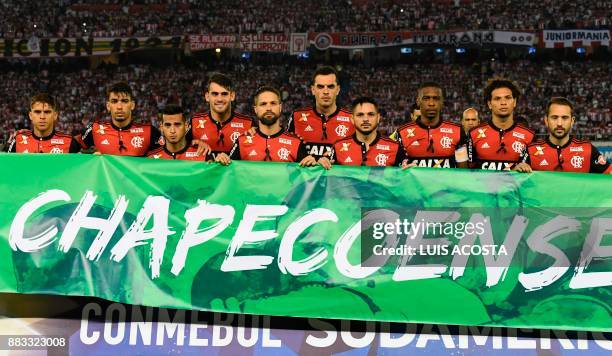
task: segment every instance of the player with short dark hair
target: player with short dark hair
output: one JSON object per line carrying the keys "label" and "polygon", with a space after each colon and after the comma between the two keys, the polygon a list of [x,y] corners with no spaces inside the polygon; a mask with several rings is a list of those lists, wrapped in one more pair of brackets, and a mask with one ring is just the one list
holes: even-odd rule
{"label": "player with short dark hair", "polygon": [[299,162],[301,166],[311,166],[316,164],[316,160],[313,156],[307,155],[304,144],[299,137],[285,131],[282,127],[280,121],[282,109],[282,105],[280,92],[276,88],[269,86],[263,86],[258,89],[254,96],[254,110],[259,121],[259,125],[254,133],[246,132],[236,140],[229,154],[219,153],[214,160],[224,165],[230,164],[232,160],[266,161],[279,162]]}
{"label": "player with short dark hair", "polygon": [[80,145],[72,136],[56,131],[55,126],[59,115],[58,106],[55,98],[46,93],[40,93],[33,96],[30,101],[30,109],[28,115],[32,125],[31,130],[19,130],[10,141],[7,148],[7,152],[22,153],[76,153],[80,152]]}
{"label": "player with short dark hair", "polygon": [[317,158],[329,153],[334,143],[338,140],[352,135],[355,130],[351,120],[351,114],[348,110],[340,108],[337,104],[337,97],[340,92],[340,86],[338,80],[338,74],[333,67],[325,66],[317,68],[312,77],[311,92],[315,100],[314,106],[302,108],[293,112],[288,125],[288,132],[294,133],[303,139],[306,145],[307,152]]}
{"label": "player with short dark hair", "polygon": [[106,107],[111,116],[111,120],[96,120],[87,127],[80,138],[80,142],[84,149],[95,147],[95,153],[125,156],[144,156],[153,149],[158,147],[161,135],[158,129],[154,127],[149,123],[136,123],[132,114],[135,107],[135,99],[131,88],[127,82],[118,82],[108,87],[106,91]]}
{"label": "player with short dark hair", "polygon": [[165,106],[160,115],[161,117],[160,130],[164,138],[164,145],[148,152],[147,157],[157,159],[189,160],[192,161],[206,161],[207,158],[205,154],[199,154],[197,146],[192,145],[191,141],[186,136],[189,129],[189,125],[186,121],[182,107],[174,104],[169,104]]}
{"label": "player with short dark hair", "polygon": [[227,75],[220,73],[215,73],[210,76],[205,89],[203,87],[203,97],[210,107],[208,112],[194,114],[191,120],[191,130],[193,139],[200,140],[209,145],[214,156],[220,152],[229,153],[236,139],[242,134],[247,131],[252,127],[256,125],[252,118],[248,116],[237,112],[233,110],[233,104],[236,94],[232,79]]}
{"label": "player with short dark hair", "polygon": [[468,151],[472,168],[477,168],[491,170],[511,170],[520,161],[522,152],[533,140],[535,133],[530,129],[522,124],[518,123],[513,114],[521,94],[520,88],[513,81],[503,78],[494,78],[488,81],[484,89],[484,99],[491,112],[491,120],[473,128],[469,131]]}
{"label": "player with short dark hair", "polygon": [[351,107],[352,111],[351,119],[355,129],[355,133],[349,137],[337,141],[333,146],[331,153],[329,157],[321,157],[318,162],[323,168],[327,169],[331,168],[332,163],[343,165],[358,166],[376,166],[380,167],[393,166],[399,166],[404,162],[405,156],[404,151],[399,143],[389,138],[383,138],[377,130],[381,117],[377,102],[373,99],[368,97],[361,97],[354,100]]}
{"label": "player with short dark hair", "polygon": [[398,140],[403,147],[410,162],[408,167],[455,168],[467,168],[467,138],[460,125],[449,121],[442,120],[440,113],[444,102],[444,93],[442,87],[436,82],[424,82],[419,87],[416,101],[422,114],[416,121],[401,126],[398,130]]}
{"label": "player with short dark hair", "polygon": [[515,170],[528,173],[534,170],[593,173],[603,173],[612,174],[612,167],[592,143],[586,140],[580,140],[570,135],[575,119],[573,112],[573,104],[567,99],[563,97],[554,97],[546,104],[546,115],[544,121],[549,133],[547,139],[537,141],[529,145],[523,155],[523,161],[516,166]]}

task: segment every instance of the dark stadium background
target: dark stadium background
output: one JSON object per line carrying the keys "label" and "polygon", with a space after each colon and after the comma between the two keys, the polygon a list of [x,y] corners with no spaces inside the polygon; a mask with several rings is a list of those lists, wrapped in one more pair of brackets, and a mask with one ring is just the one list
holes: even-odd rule
{"label": "dark stadium background", "polygon": [[[169,102],[180,103],[190,113],[207,110],[200,92],[209,72],[220,71],[230,74],[238,84],[236,106],[238,111],[252,115],[250,96],[261,84],[271,84],[280,88],[283,95],[285,118],[293,109],[311,104],[309,85],[311,73],[320,64],[333,64],[340,72],[341,91],[340,104],[345,105],[354,97],[365,93],[381,101],[383,116],[382,130],[387,134],[405,120],[420,82],[432,80],[441,82],[447,95],[442,118],[458,121],[463,110],[471,106],[476,107],[485,121],[489,116],[481,94],[485,81],[492,76],[506,76],[518,82],[525,92],[516,112],[541,136],[546,133],[542,123],[544,103],[553,95],[567,96],[576,103],[576,136],[597,141],[612,141],[612,129],[610,92],[611,52],[608,46],[546,49],[541,47],[507,46],[457,47],[413,46],[401,53],[403,46],[358,50],[329,49],[321,51],[311,45],[306,55],[294,56],[284,53],[245,52],[235,49],[208,50],[193,52],[184,47],[178,49],[142,50],[110,55],[78,58],[0,58],[0,116],[0,146],[14,130],[28,127],[28,97],[40,91],[46,91],[60,99],[60,130],[76,134],[91,120],[106,116],[104,88],[114,81],[127,80],[134,88],[137,101],[136,118],[141,121],[156,120],[158,110]],[[286,3],[268,0],[238,1],[113,1],[0,1],[3,20],[0,24],[0,38],[6,39],[74,37],[122,37],[207,34],[331,32],[489,30],[536,31],[547,29],[609,29],[612,7],[611,1],[549,1],[525,2],[513,0],[359,1],[294,1]]]}

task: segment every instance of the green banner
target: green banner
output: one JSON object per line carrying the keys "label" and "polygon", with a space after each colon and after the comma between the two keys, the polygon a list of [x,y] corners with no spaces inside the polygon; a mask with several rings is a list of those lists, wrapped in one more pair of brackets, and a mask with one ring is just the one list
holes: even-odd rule
{"label": "green banner", "polygon": [[94,296],[114,301],[158,307],[186,308],[225,312],[285,316],[427,323],[612,331],[612,181],[609,175],[546,173],[523,174],[460,170],[335,167],[328,172],[318,168],[301,168],[293,164],[234,162],[229,166],[108,156],[1,154],[0,163],[5,172],[0,189],[0,269],[0,291],[7,292]]}

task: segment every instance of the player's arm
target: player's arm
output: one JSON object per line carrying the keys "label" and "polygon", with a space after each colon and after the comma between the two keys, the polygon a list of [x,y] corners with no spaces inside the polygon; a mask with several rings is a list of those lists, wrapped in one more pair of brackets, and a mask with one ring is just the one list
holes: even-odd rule
{"label": "player's arm", "polygon": [[72,136],[69,149],[69,153],[80,153],[81,151],[81,146],[77,140],[73,137]]}
{"label": "player's arm", "polygon": [[78,143],[80,144],[83,149],[88,149],[94,146],[93,133],[93,123],[90,123],[83,131],[80,135],[78,135],[75,137]]}
{"label": "player's arm", "polygon": [[7,146],[5,147],[5,151],[11,153],[16,153],[16,137],[13,137],[9,142]]}
{"label": "player's arm", "polygon": [[460,133],[460,138],[454,152],[457,168],[469,168],[469,158],[467,144],[468,146],[468,138],[464,131],[461,128]]}
{"label": "player's arm", "polygon": [[591,159],[590,169],[589,173],[597,173],[612,174],[612,165],[606,161],[605,157],[599,151],[596,147],[591,144],[591,154],[590,161]]}
{"label": "player's arm", "polygon": [[224,152],[221,152],[217,154],[215,158],[215,162],[217,162],[223,165],[229,165],[231,162],[231,160],[240,160],[240,151],[239,142],[240,138],[238,138],[234,143],[230,152],[229,155]]}

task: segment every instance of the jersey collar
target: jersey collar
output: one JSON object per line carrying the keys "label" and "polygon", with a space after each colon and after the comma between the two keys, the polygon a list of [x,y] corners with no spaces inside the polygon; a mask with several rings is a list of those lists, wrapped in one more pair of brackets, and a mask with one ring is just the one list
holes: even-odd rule
{"label": "jersey collar", "polygon": [[550,146],[554,148],[564,149],[565,148],[569,146],[573,141],[573,137],[569,135],[569,139],[567,143],[561,146],[555,144],[550,141],[550,137],[548,136],[547,135],[545,142]]}
{"label": "jersey collar", "polygon": [[[378,143],[382,136],[381,135],[377,130],[375,138],[370,144],[370,148],[371,147]],[[361,145],[365,145],[365,143],[358,140],[356,133],[356,132],[351,136],[354,142]]]}
{"label": "jersey collar", "polygon": [[335,111],[331,114],[327,116],[326,116],[323,114],[318,112],[316,108],[316,102],[314,106],[313,104],[313,112],[319,117],[323,120],[329,119],[334,117],[340,112],[341,108],[336,104],[337,107]]}
{"label": "jersey collar", "polygon": [[54,135],[55,137],[56,131],[54,130],[52,131],[50,135],[42,137],[37,136],[32,129],[31,133],[33,138],[37,140],[44,140],[42,141],[50,140]]}
{"label": "jersey collar", "polygon": [[258,126],[256,132],[262,137],[266,139],[270,139],[279,137],[280,136],[284,133],[284,129],[281,127],[279,131],[276,133],[272,135],[267,135],[261,132],[260,128]]}
{"label": "jersey collar", "polygon": [[505,130],[498,127],[494,124],[492,118],[488,123],[488,125],[492,127],[495,130],[500,132],[504,132],[511,131],[516,127],[517,123],[515,119],[513,119],[513,124],[507,129],[505,129]]}
{"label": "jersey collar", "polygon": [[422,118],[420,118],[416,120],[417,125],[424,129],[435,129],[439,127],[440,127],[443,122],[442,118],[439,118],[438,122],[436,125],[432,126],[426,125],[427,124],[423,123]]}
{"label": "jersey collar", "polygon": [[111,118],[110,123],[111,127],[118,131],[122,131],[129,130],[132,126],[134,122],[134,119],[132,119],[128,125],[124,127],[120,128],[121,127],[116,126],[112,120]]}

